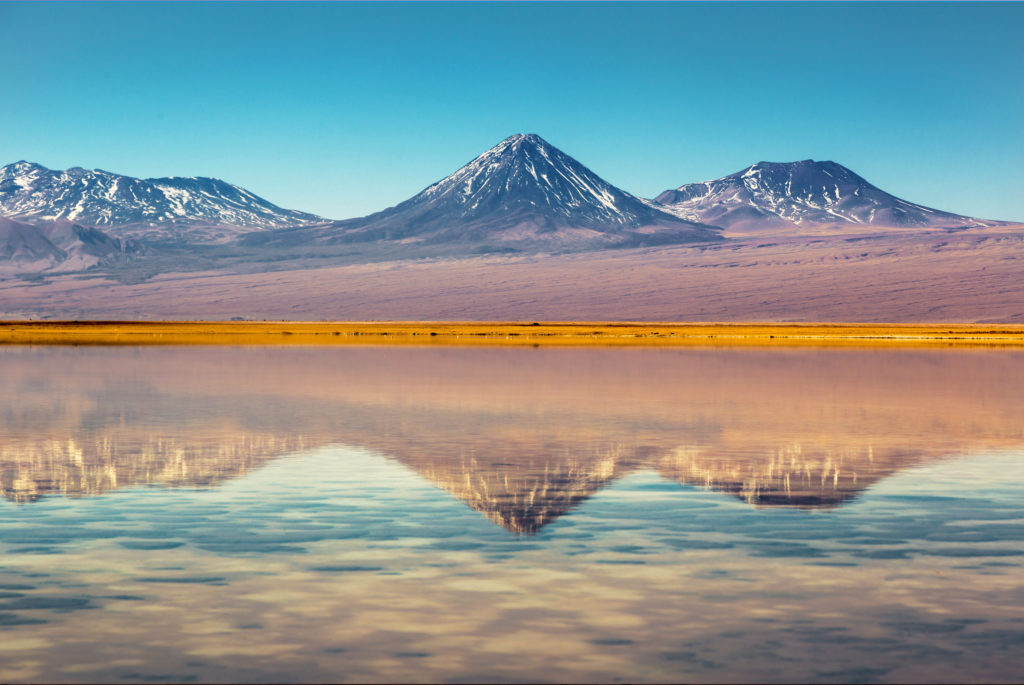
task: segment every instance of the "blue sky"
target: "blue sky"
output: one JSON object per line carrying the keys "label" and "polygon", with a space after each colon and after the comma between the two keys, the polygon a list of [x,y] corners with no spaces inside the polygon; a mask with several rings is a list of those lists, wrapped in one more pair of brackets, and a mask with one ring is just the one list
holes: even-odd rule
{"label": "blue sky", "polygon": [[761,160],[830,159],[844,164],[884,189],[916,202],[974,216],[1024,220],[1024,4],[1020,3],[704,3],[348,4],[322,3],[0,3],[0,89],[0,164],[25,159],[56,168],[84,165],[136,176],[207,175],[242,185],[278,204],[338,218],[362,215],[402,201],[514,132],[536,132],[608,180],[634,194],[650,197],[669,187],[722,176]]}

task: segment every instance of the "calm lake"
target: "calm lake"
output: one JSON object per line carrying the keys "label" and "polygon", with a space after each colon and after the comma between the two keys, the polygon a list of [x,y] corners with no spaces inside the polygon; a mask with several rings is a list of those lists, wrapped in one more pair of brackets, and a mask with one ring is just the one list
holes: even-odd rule
{"label": "calm lake", "polygon": [[0,356],[0,681],[63,682],[475,682],[686,681],[709,682],[1022,682],[1024,669],[1024,352],[1007,350],[755,348],[625,349],[340,347],[5,347]]}

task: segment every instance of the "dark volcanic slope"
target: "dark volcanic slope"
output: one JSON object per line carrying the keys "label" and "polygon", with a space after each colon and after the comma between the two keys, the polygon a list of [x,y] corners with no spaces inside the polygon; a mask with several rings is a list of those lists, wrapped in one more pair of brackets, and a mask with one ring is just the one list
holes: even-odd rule
{"label": "dark volcanic slope", "polygon": [[760,162],[744,170],[717,180],[689,184],[661,193],[654,201],[682,217],[731,229],[792,227],[811,228],[816,226],[840,223],[901,227],[942,228],[977,226],[997,224],[933,209],[905,201],[881,190],[842,165],[829,161],[804,160],[790,163]]}
{"label": "dark volcanic slope", "polygon": [[[0,168],[0,214],[27,223],[60,219],[71,220],[80,225],[113,229],[120,235],[197,240],[221,239],[243,230],[277,228],[324,221],[319,216],[283,209],[241,188],[217,179],[200,177],[139,179],[99,170],[92,171],[76,167],[66,170],[51,170],[40,165],[22,161]],[[234,231],[212,230],[217,227],[230,227]]]}
{"label": "dark volcanic slope", "polygon": [[588,249],[719,240],[717,229],[681,219],[605,182],[587,168],[536,135],[517,134],[506,139],[449,176],[395,207],[361,218],[331,223],[323,226],[248,235],[242,241],[251,245],[282,245],[361,243],[372,241],[452,247],[474,247],[481,251],[511,249]]}

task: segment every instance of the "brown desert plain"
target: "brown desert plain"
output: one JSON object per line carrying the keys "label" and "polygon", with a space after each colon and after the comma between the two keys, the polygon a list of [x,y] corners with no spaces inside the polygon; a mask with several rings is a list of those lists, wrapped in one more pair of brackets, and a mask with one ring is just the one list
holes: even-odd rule
{"label": "brown desert plain", "polygon": [[817,235],[761,237],[739,236],[718,244],[630,249],[556,255],[506,256],[392,261],[313,268],[287,264],[259,273],[216,271],[159,274],[138,284],[121,283],[103,274],[52,275],[35,282],[0,280],[0,319],[121,320],[199,320],[426,321],[626,321],[944,323],[1024,323],[1024,224],[954,231],[902,231],[881,229],[851,235],[825,231]]}

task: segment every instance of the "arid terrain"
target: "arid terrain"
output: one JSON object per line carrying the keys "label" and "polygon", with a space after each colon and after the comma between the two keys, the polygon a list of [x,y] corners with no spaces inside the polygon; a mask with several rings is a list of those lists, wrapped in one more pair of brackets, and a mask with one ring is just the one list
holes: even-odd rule
{"label": "arid terrain", "polygon": [[823,232],[815,236],[740,237],[718,244],[627,249],[557,255],[501,256],[393,261],[312,268],[309,264],[275,265],[276,270],[253,273],[218,271],[161,274],[140,283],[125,284],[99,274],[45,276],[36,281],[0,280],[0,317],[8,319],[199,319],[405,321],[641,321],[1024,322],[1024,225],[950,231],[875,230],[854,235]]}

